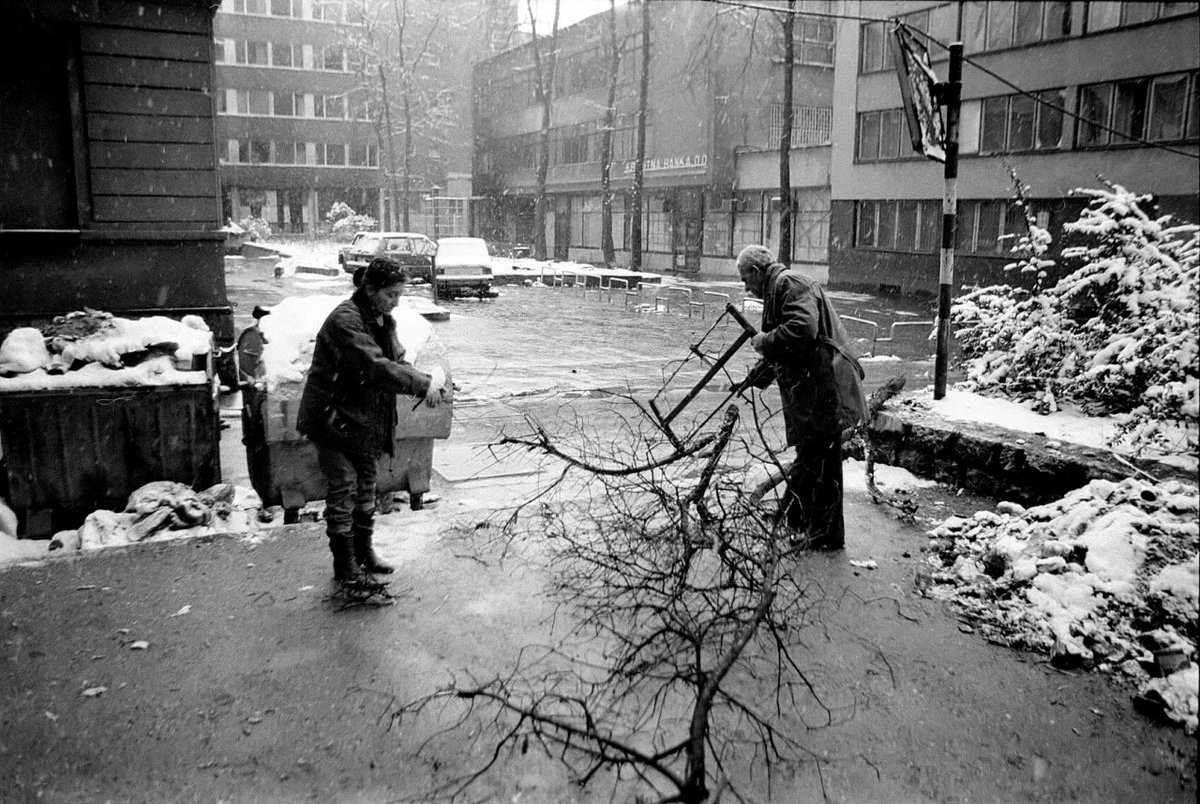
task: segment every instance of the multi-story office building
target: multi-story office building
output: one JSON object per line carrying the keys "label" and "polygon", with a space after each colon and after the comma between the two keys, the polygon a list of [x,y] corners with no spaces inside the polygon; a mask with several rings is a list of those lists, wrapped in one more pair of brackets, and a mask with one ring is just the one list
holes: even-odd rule
{"label": "multi-story office building", "polygon": [[345,8],[341,0],[224,0],[215,19],[218,145],[224,214],[237,220],[248,215],[264,219],[276,229],[289,232],[311,231],[336,201],[343,201],[362,213],[377,215],[380,203],[380,154],[377,136],[355,92],[357,82],[347,50]]}
{"label": "multi-story office building", "polygon": [[[1200,31],[1196,2],[850,2],[847,15],[874,18],[898,18],[930,35],[934,70],[946,80],[948,51],[940,45],[959,39],[964,42],[955,272],[956,285],[1021,281],[1002,268],[1012,260],[1010,235],[1024,230],[1024,215],[1012,205],[1012,172],[1030,187],[1033,214],[1056,234],[1060,223],[1074,219],[1084,203],[1071,189],[1098,186],[1100,177],[1138,192],[1153,194],[1160,210],[1197,221],[1200,114],[1197,91]],[[833,119],[832,194],[829,273],[832,284],[901,290],[935,291],[938,285],[944,167],[912,152],[889,46],[891,22],[863,20],[839,26]]]}
{"label": "multi-story office building", "polygon": [[[366,0],[224,0],[215,19],[217,134],[224,213],[227,218],[260,217],[282,232],[314,231],[335,202],[345,202],[357,211],[398,226],[403,204],[408,203],[411,227],[437,234],[467,233],[469,216],[471,145],[468,89],[473,61],[506,44],[516,25],[516,0],[413,0],[395,8]],[[384,135],[374,69],[363,70],[355,43],[365,43],[364,18],[389,24],[401,13],[422,38],[410,34],[405,63],[423,82],[411,88],[406,106],[398,77],[391,78],[392,127],[398,132],[390,144]],[[389,63],[397,63],[400,40],[382,32],[366,49],[383,50]],[[407,195],[401,190],[405,124],[410,126]],[[398,199],[395,214],[388,207],[394,193]],[[389,177],[389,150],[396,162]]]}
{"label": "multi-story office building", "polygon": [[[779,142],[782,131],[782,43],[780,19],[771,12],[748,9],[722,12],[719,6],[692,2],[651,3],[650,64],[642,219],[643,265],[649,270],[736,275],[731,258],[748,242],[778,243]],[[547,240],[549,256],[587,261],[602,260],[601,138],[607,110],[609,29],[607,11],[558,31],[549,137]],[[475,69],[476,193],[491,199],[490,233],[499,239],[532,241],[541,107],[536,98],[534,44],[528,43],[479,64]],[[823,269],[827,239],[829,142],[832,111],[834,21],[822,15],[797,19],[793,98],[796,110],[792,138],[793,200],[799,210],[791,260]],[[617,7],[617,35],[620,51],[612,159],[613,231],[617,263],[629,263],[630,196],[636,165],[636,117],[641,66],[641,5]],[[809,2],[798,6],[826,13],[837,3]]]}

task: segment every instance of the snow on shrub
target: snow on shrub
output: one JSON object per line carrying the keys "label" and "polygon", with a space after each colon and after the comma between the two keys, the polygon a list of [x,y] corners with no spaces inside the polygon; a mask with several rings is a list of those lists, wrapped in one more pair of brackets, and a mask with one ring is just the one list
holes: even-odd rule
{"label": "snow on shrub", "polygon": [[1062,250],[1063,260],[1081,260],[1081,266],[1051,287],[1042,287],[1052,261],[1045,257],[1053,238],[1034,222],[1025,203],[1027,188],[1015,180],[1017,206],[1025,209],[1029,229],[1012,250],[1020,258],[1005,269],[1037,274],[1033,291],[1002,285],[974,289],[957,298],[951,314],[967,372],[966,387],[981,392],[995,392],[1033,400],[1035,409],[1052,413],[1061,399],[1071,399],[1103,412],[1125,414],[1112,445],[1125,444],[1137,453],[1152,446],[1164,452],[1195,452],[1200,419],[1200,350],[1198,346],[1200,274],[1200,226],[1176,222],[1171,216],[1151,217],[1143,207],[1150,199],[1108,182],[1106,189],[1079,189],[1074,192],[1092,199],[1077,221],[1066,223],[1062,229],[1083,239],[1085,244]]}
{"label": "snow on shrub", "polygon": [[262,218],[252,217],[243,218],[239,223],[240,227],[248,233],[248,239],[254,242],[264,241],[270,239],[272,232],[270,224]]}
{"label": "snow on shrub", "polygon": [[357,232],[374,230],[378,228],[378,220],[368,215],[356,213],[354,209],[344,202],[335,202],[326,215],[326,220],[332,223],[331,231],[336,239],[348,242]]}

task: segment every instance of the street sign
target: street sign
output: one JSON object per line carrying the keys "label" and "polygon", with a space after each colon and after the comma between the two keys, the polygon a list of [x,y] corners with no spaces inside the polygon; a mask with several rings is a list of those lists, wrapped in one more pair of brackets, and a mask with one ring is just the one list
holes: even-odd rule
{"label": "street sign", "polygon": [[905,114],[910,134],[913,150],[935,161],[945,162],[946,131],[940,111],[935,87],[938,83],[932,68],[927,48],[911,32],[903,23],[897,23],[893,29],[892,53],[899,81]]}

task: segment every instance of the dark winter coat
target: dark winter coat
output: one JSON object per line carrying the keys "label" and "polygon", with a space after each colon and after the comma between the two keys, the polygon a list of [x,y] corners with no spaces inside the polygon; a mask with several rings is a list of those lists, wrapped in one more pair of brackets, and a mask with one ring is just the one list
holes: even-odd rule
{"label": "dark winter coat", "polygon": [[378,455],[382,452],[391,453],[397,417],[396,394],[425,395],[432,378],[405,361],[405,351],[397,339],[395,321],[387,314],[379,324],[365,289],[360,288],[331,312],[318,332],[298,415],[297,429],[315,442],[349,453]]}
{"label": "dark winter coat", "polygon": [[761,328],[764,333],[762,359],[751,372],[750,377],[755,387],[766,388],[772,380],[777,381],[782,397],[787,442],[791,447],[801,444],[805,438],[831,436],[840,430],[837,420],[838,392],[832,369],[833,348],[819,340],[823,335],[844,348],[849,343],[844,329],[820,285],[801,273],[777,263],[768,267],[763,288],[763,310]]}

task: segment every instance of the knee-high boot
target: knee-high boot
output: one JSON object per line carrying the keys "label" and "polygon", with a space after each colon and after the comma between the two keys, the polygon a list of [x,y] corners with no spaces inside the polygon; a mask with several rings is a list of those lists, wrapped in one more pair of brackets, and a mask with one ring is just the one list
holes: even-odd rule
{"label": "knee-high boot", "polygon": [[354,547],[349,534],[333,534],[328,534],[329,545],[333,558],[333,569],[335,581],[339,583],[360,583],[368,580],[366,575],[356,559],[354,553]]}
{"label": "knee-high boot", "polygon": [[353,539],[354,555],[359,565],[368,572],[378,574],[390,574],[394,572],[394,567],[381,560],[375,552],[372,545],[373,530],[356,524],[353,533]]}

